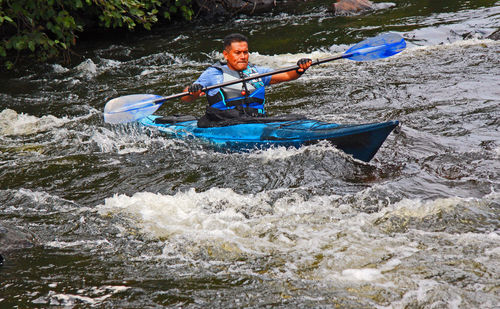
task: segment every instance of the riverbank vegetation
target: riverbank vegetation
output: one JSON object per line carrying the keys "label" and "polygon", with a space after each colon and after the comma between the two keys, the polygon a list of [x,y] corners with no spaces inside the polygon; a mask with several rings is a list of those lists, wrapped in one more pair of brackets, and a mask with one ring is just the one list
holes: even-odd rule
{"label": "riverbank vegetation", "polygon": [[162,22],[167,22],[179,18],[186,20],[191,20],[194,13],[190,0],[48,0],[44,1],[36,0],[0,0],[0,60],[5,68],[10,69],[21,59],[31,59],[42,61],[58,57],[68,62],[71,48],[77,44],[78,34],[91,29],[117,29],[121,28],[131,30],[138,28],[151,29],[152,25]]}

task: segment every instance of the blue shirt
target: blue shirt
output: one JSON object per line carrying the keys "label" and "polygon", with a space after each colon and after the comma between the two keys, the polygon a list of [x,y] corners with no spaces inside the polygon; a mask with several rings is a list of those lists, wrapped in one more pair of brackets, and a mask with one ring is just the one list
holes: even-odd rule
{"label": "blue shirt", "polygon": [[[195,82],[196,83],[200,84],[204,87],[206,87],[222,83],[223,81],[223,72],[215,67],[210,67],[205,70]],[[271,72],[273,70],[265,67],[253,66],[259,74]],[[269,85],[271,80],[271,76],[268,76],[260,78],[266,87]],[[216,95],[220,88],[216,88],[208,91],[206,95],[212,96]]]}

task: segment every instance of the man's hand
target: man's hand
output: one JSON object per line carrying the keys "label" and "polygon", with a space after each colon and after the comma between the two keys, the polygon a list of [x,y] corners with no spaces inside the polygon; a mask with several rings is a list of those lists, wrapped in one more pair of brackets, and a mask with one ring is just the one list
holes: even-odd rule
{"label": "man's hand", "polygon": [[204,93],[202,91],[203,87],[201,84],[195,83],[190,86],[186,87],[184,90],[184,92],[188,92],[189,94],[182,97],[181,96],[181,101],[186,102],[184,103],[189,103],[193,101],[202,95],[204,95]]}
{"label": "man's hand", "polygon": [[188,91],[190,94],[191,95],[199,96],[201,95],[201,91],[203,88],[203,86],[201,84],[195,83],[188,87]]}
{"label": "man's hand", "polygon": [[302,59],[298,60],[297,64],[299,67],[300,68],[296,69],[297,74],[302,75],[312,64],[312,60],[308,58],[300,58]]}

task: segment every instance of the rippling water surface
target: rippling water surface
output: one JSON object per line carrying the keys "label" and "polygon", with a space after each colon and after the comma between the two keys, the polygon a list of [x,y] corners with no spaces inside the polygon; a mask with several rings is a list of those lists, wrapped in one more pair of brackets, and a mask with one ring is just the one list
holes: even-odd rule
{"label": "rippling water surface", "polygon": [[[238,17],[224,24],[175,26],[140,35],[83,43],[79,52],[83,57],[71,65],[36,65],[0,77],[0,250],[5,259],[0,269],[0,307],[38,308],[53,305],[72,307],[184,307],[193,308],[278,307],[413,308],[497,308],[500,301],[500,43],[485,38],[500,25],[500,1],[418,1],[408,0],[380,5],[381,9],[362,15],[335,17],[327,12],[328,1],[284,2],[284,11],[252,18]],[[291,65],[301,57],[322,58],[344,50],[363,39],[389,31],[402,34],[409,45],[400,55],[372,62],[339,61],[311,68],[299,81],[269,87],[268,109],[271,114],[298,113],[329,122],[354,123],[399,119],[403,126],[387,140],[369,165],[355,160],[325,143],[294,149],[277,148],[241,154],[216,152],[200,144],[170,139],[133,124],[113,125],[103,123],[102,112],[105,102],[117,96],[138,93],[170,94],[179,92],[220,56],[221,37],[237,29],[251,37],[251,62],[275,68]],[[203,114],[204,101],[192,103],[166,102],[158,114]]]}

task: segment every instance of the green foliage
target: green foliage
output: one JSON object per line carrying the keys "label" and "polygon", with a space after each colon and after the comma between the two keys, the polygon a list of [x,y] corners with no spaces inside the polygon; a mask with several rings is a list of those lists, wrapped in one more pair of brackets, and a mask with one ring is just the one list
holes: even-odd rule
{"label": "green foliage", "polygon": [[102,28],[125,28],[133,31],[138,24],[148,30],[161,19],[169,20],[174,16],[181,16],[187,20],[191,20],[193,15],[191,0],[44,0],[0,0],[0,59],[3,58],[6,67],[11,68],[19,56],[29,54],[41,61],[61,55],[68,59],[70,48],[76,44],[77,33],[85,30],[86,22],[90,21]]}

